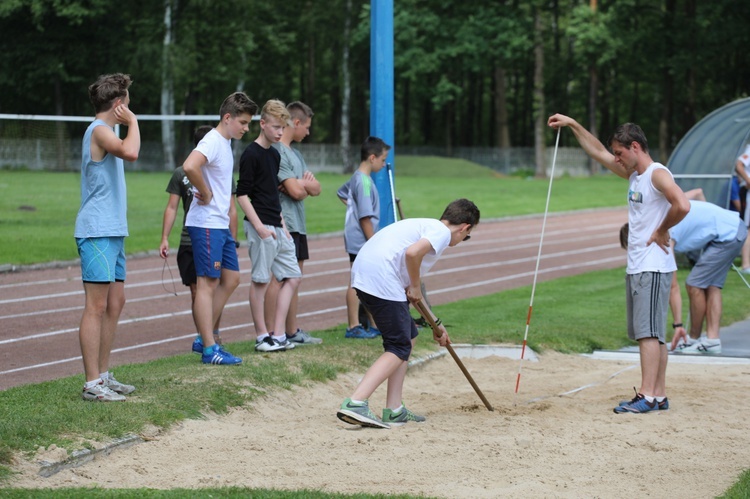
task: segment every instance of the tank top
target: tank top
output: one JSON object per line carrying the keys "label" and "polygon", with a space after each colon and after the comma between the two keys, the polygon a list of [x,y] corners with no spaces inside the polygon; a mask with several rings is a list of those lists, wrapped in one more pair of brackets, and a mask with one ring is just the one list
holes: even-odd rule
{"label": "tank top", "polygon": [[657,229],[664,219],[671,206],[663,194],[652,183],[652,173],[658,169],[664,169],[672,176],[668,169],[660,163],[653,162],[640,176],[635,171],[631,176],[628,197],[629,215],[628,261],[626,273],[635,274],[643,272],[656,272],[665,273],[675,271],[676,265],[671,250],[667,254],[655,243],[647,244],[653,233]]}

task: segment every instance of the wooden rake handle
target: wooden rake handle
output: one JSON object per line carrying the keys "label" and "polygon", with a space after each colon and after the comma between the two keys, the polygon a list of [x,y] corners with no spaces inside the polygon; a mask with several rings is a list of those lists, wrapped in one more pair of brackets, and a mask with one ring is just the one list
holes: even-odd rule
{"label": "wooden rake handle", "polygon": [[[490,411],[494,411],[494,409],[475,382],[463,363],[455,352],[450,343],[448,341],[446,348],[457,364],[485,406]],[[414,305],[420,314],[430,326],[438,338],[442,336],[442,332],[436,322],[436,319],[430,310],[423,304],[421,300],[417,300]]]}

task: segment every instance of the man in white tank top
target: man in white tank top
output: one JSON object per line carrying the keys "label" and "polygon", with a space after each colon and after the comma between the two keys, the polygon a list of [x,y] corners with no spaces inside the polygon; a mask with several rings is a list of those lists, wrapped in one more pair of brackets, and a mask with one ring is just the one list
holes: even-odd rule
{"label": "man in white tank top", "polygon": [[629,180],[628,200],[630,232],[628,242],[626,279],[628,336],[639,344],[642,380],[640,388],[632,400],[622,402],[614,409],[614,413],[639,413],[668,409],[665,381],[667,363],[666,330],[667,311],[672,274],[677,268],[671,251],[669,229],[681,221],[690,210],[690,204],[681,188],[677,185],[668,169],[651,158],[646,137],[641,128],[631,122],[618,126],[609,142],[611,152],[595,137],[572,118],[557,113],[549,118],[548,125],[555,129],[566,126],[571,129],[581,146],[589,156],[622,178]]}

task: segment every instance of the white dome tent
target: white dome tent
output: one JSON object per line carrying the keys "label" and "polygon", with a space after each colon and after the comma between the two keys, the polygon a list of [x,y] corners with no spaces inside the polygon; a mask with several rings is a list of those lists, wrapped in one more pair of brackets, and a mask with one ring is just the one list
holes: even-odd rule
{"label": "white dome tent", "polygon": [[750,97],[734,101],[713,111],[691,128],[678,144],[671,155],[667,165],[682,189],[686,191],[698,187],[702,188],[707,200],[725,208],[729,206],[729,186],[737,158],[745,149],[750,140]]}

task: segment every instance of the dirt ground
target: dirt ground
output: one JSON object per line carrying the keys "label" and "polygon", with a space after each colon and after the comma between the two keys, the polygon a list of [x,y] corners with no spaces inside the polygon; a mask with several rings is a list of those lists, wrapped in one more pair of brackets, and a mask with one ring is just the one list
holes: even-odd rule
{"label": "dirt ground", "polygon": [[[340,376],[335,382],[270,394],[251,408],[201,421],[190,421],[146,441],[44,479],[38,475],[40,459],[54,460],[61,450],[47,449],[17,467],[21,473],[13,485],[25,488],[87,486],[110,488],[201,488],[219,486],[286,489],[309,489],[345,493],[399,493],[440,497],[612,497],[616,495],[694,498],[712,497],[725,491],[750,464],[750,433],[747,428],[749,367],[670,363],[668,374],[670,410],[642,415],[616,415],[611,411],[620,399],[631,398],[641,376],[637,364],[550,353],[540,356],[539,362],[524,361],[518,395],[513,396],[520,361],[493,356],[480,359],[465,359],[465,365],[496,410],[488,412],[449,355],[411,369],[404,388],[407,406],[428,418],[426,423],[412,423],[388,430],[368,429],[348,425],[335,418],[336,408],[353,389],[359,376]],[[371,408],[380,413],[386,395],[383,388],[371,398]]]}

